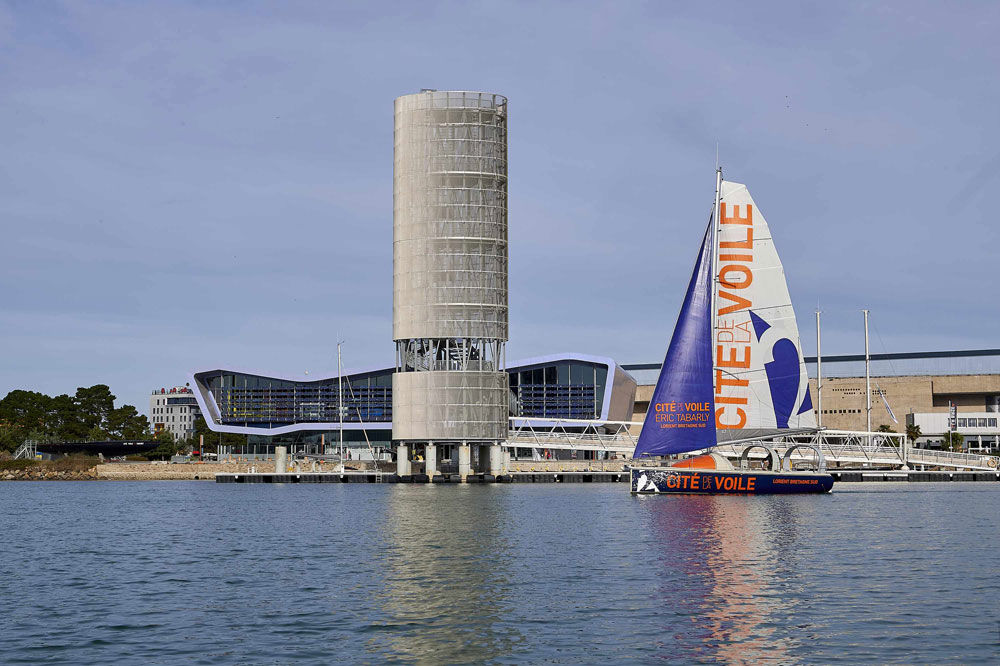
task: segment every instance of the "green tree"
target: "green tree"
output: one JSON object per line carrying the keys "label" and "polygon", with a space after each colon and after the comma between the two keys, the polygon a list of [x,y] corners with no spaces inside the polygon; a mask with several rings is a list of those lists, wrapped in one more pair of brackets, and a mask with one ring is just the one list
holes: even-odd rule
{"label": "green tree", "polygon": [[113,408],[115,398],[107,385],[98,384],[88,388],[80,387],[73,396],[65,394],[52,397],[41,393],[17,389],[9,392],[0,402],[0,449],[15,448],[29,438],[39,442],[101,440],[111,437],[123,439],[137,439],[147,436],[148,422],[133,406],[125,405],[117,409]]}
{"label": "green tree", "polygon": [[0,422],[0,451],[6,451],[13,452],[24,442],[24,428],[18,425]]}
{"label": "green tree", "polygon": [[964,436],[957,432],[946,432],[943,436],[943,448],[950,451],[961,452],[964,447]]}
{"label": "green tree", "polygon": [[877,430],[878,432],[889,433],[894,433],[895,431],[889,425],[885,424],[880,424],[882,425],[879,425]]}
{"label": "green tree", "polygon": [[146,416],[139,414],[135,407],[131,405],[124,405],[119,408],[111,410],[108,414],[105,426],[110,437],[114,439],[143,439],[149,435],[149,422]]}
{"label": "green tree", "polygon": [[168,430],[162,430],[156,434],[154,438],[159,444],[156,449],[144,454],[149,458],[163,459],[167,459],[176,454],[178,450],[177,444],[174,440],[173,436]]}
{"label": "green tree", "polygon": [[913,424],[908,424],[906,427],[906,437],[910,440],[911,444],[915,446],[917,439],[922,436],[921,429],[919,425]]}
{"label": "green tree", "polygon": [[79,387],[73,399],[73,403],[75,407],[75,420],[90,432],[96,429],[106,430],[105,425],[109,415],[114,408],[114,401],[116,397],[110,392],[110,388],[102,383],[88,388]]}
{"label": "green tree", "polygon": [[78,406],[74,401],[72,397],[66,394],[61,394],[51,399],[50,408],[50,419],[46,429],[46,434],[53,439],[57,439],[61,441],[82,441],[86,439],[93,426],[88,426],[81,417]]}
{"label": "green tree", "polygon": [[11,429],[4,437],[5,447],[12,443],[15,448],[26,440],[28,432],[46,432],[54,427],[52,411],[52,399],[47,395],[36,392],[20,390],[12,390],[0,402],[0,422]]}

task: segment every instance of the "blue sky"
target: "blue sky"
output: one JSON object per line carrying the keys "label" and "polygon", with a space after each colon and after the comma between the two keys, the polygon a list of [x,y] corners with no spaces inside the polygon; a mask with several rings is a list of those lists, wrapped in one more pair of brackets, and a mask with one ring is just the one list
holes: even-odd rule
{"label": "blue sky", "polygon": [[989,195],[1000,183],[999,3],[896,2],[708,3],[506,3],[0,2],[0,396],[15,387],[58,393],[101,382],[145,412],[149,390],[184,382],[189,371],[229,365],[280,373],[335,373],[337,334],[343,339],[346,368],[391,365],[392,99],[425,88],[488,90],[510,98],[510,359],[568,350],[607,355],[626,363],[661,361],[712,202],[717,141],[727,178],[746,183],[772,228],[797,310],[806,354],[814,352],[812,311],[821,304],[827,354],[862,351],[861,307],[871,308],[876,352],[997,347],[997,204]]}

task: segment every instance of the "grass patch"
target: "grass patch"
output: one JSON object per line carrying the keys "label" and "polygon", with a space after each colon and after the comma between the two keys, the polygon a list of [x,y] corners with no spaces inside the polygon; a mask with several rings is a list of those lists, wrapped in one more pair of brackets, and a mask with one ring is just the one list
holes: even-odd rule
{"label": "grass patch", "polygon": [[73,456],[60,458],[45,462],[45,468],[47,471],[68,472],[81,472],[93,468],[102,461],[96,457]]}
{"label": "grass patch", "polygon": [[101,462],[97,457],[71,456],[48,461],[27,459],[11,460],[0,460],[0,471],[16,471],[29,469],[50,472],[81,472],[91,469]]}

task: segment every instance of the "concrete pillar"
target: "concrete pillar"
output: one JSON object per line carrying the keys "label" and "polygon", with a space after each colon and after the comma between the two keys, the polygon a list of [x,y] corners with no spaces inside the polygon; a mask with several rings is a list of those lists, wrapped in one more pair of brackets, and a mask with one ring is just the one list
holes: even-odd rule
{"label": "concrete pillar", "polygon": [[495,476],[500,476],[503,472],[503,454],[502,447],[498,444],[489,446],[488,469],[487,473]]}
{"label": "concrete pillar", "polygon": [[397,444],[397,476],[411,476],[410,461],[408,455],[408,447],[404,444]]}
{"label": "concrete pillar", "polygon": [[463,479],[471,473],[471,446],[463,443],[457,447],[458,453],[458,473]]}
{"label": "concrete pillar", "polygon": [[436,457],[436,445],[429,443],[425,447],[425,474],[432,479],[437,474]]}
{"label": "concrete pillar", "polygon": [[287,446],[275,446],[275,472],[281,474],[287,473]]}

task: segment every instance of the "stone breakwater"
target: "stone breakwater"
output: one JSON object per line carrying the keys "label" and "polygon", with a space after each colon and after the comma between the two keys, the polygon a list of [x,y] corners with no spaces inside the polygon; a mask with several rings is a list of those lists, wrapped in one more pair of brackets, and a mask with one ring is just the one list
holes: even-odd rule
{"label": "stone breakwater", "polygon": [[94,480],[98,478],[95,468],[69,471],[40,468],[25,468],[0,471],[0,480],[9,481],[71,481]]}
{"label": "stone breakwater", "polygon": [[274,472],[274,463],[184,463],[176,464],[152,462],[148,463],[112,463],[98,464],[87,469],[65,470],[52,469],[44,464],[33,465],[20,468],[0,470],[0,481],[72,481],[95,480],[202,480],[213,481],[216,473],[220,472],[246,474],[253,470],[259,472]]}

